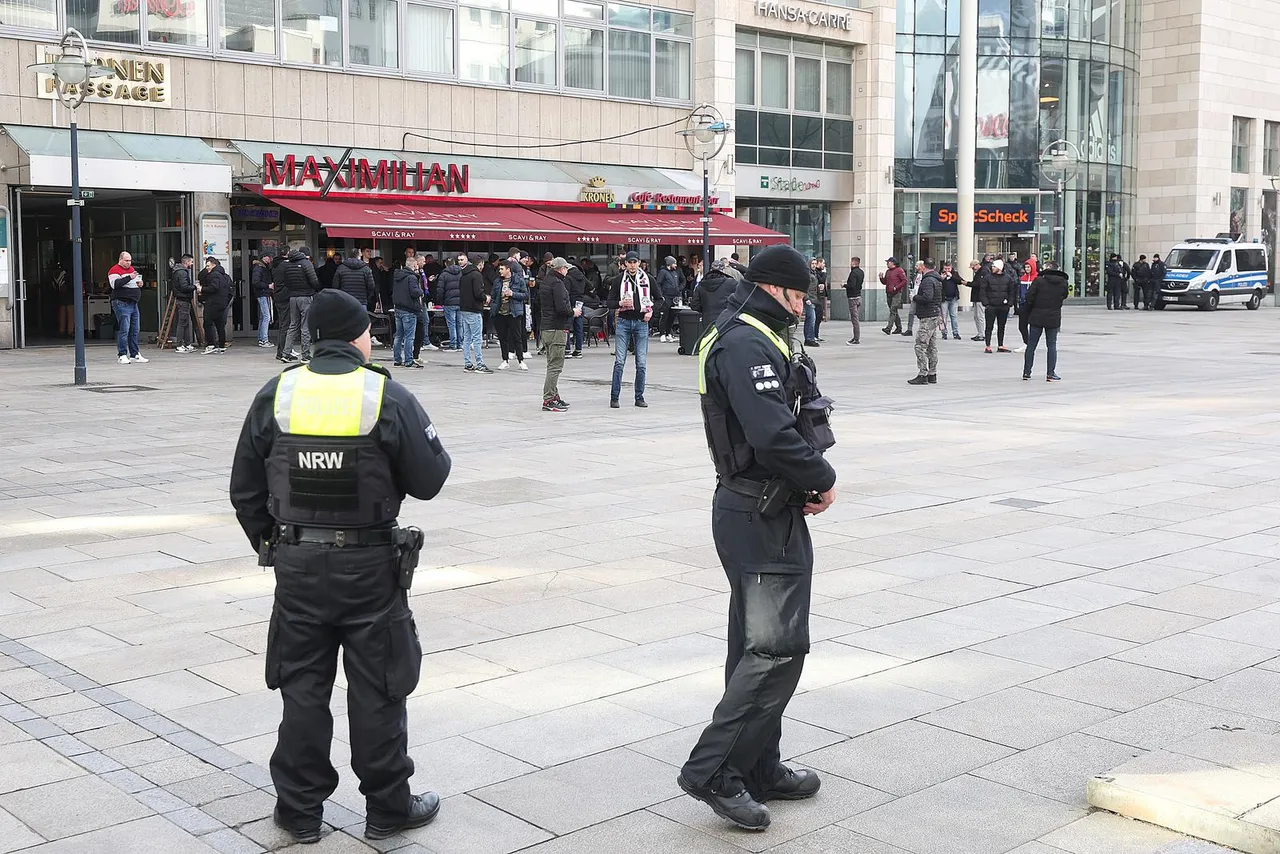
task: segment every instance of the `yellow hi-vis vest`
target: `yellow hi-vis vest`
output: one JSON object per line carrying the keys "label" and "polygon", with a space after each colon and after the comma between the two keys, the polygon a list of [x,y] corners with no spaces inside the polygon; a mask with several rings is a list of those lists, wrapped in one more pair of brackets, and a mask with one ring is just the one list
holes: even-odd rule
{"label": "yellow hi-vis vest", "polygon": [[391,461],[372,435],[381,415],[386,376],[363,366],[344,374],[319,374],[305,367],[282,372],[278,382],[274,403],[274,416],[279,433],[266,462],[271,513],[278,523],[339,529],[367,527],[388,523],[398,515],[402,494],[396,484]]}

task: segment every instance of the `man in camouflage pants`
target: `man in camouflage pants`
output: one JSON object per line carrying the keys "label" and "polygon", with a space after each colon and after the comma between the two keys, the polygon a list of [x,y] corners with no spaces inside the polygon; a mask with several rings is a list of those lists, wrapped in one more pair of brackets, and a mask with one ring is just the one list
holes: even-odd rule
{"label": "man in camouflage pants", "polygon": [[915,339],[915,349],[918,371],[918,375],[907,383],[914,385],[923,385],[937,382],[936,372],[938,356],[936,343],[938,328],[941,318],[941,307],[944,297],[944,286],[933,259],[926,259],[922,262],[924,269],[922,278],[912,298],[919,326]]}

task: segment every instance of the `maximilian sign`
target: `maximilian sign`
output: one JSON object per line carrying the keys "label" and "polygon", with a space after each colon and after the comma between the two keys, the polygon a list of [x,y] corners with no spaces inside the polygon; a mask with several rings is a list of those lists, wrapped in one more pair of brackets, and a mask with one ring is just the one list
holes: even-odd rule
{"label": "maximilian sign", "polygon": [[263,159],[263,189],[285,189],[293,191],[320,191],[331,173],[337,172],[332,191],[409,194],[465,194],[469,192],[469,165],[430,163],[383,160],[372,162],[364,158],[351,158],[341,169],[338,162],[328,156],[299,158],[292,154],[279,158],[267,152]]}
{"label": "maximilian sign", "polygon": [[853,30],[853,17],[851,13],[832,10],[808,8],[784,2],[765,2],[765,0],[756,0],[755,5],[755,12],[758,17],[771,18],[786,22],[807,24],[812,27],[847,30]]}
{"label": "maximilian sign", "polygon": [[[111,69],[113,76],[99,78],[87,84],[86,103],[109,103],[165,108],[172,107],[169,80],[171,67],[168,59],[157,57],[145,57],[105,53],[98,53],[92,57],[95,64]],[[52,75],[37,74],[38,97],[53,100],[57,98],[56,84]],[[59,55],[58,48],[45,46],[38,49],[37,58],[40,63],[55,62]],[[64,84],[63,89],[74,95],[77,87]]]}

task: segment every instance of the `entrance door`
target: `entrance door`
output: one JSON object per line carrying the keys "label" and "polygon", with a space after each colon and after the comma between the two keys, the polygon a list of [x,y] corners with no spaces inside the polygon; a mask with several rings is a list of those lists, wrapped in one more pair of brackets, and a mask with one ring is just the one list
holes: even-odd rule
{"label": "entrance door", "polygon": [[280,245],[278,235],[252,234],[236,235],[232,242],[231,268],[228,272],[234,282],[233,318],[234,330],[247,335],[256,335],[258,316],[257,302],[252,293],[252,270],[254,261],[261,259],[264,253],[275,255]]}

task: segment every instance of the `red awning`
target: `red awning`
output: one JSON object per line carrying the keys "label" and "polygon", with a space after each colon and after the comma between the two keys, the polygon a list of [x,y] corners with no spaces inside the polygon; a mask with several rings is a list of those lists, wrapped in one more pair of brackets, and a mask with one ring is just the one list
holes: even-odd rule
{"label": "red awning", "polygon": [[[547,211],[546,215],[571,227],[572,235],[568,240],[579,243],[676,244],[697,244],[702,242],[703,226],[700,213],[631,212],[627,211],[567,211]],[[710,238],[713,245],[764,245],[790,243],[789,236],[723,214],[713,213],[711,217]]]}
{"label": "red awning", "polygon": [[309,219],[319,222],[333,238],[429,239],[467,241],[488,240],[504,242],[518,241],[556,243],[573,241],[574,228],[521,207],[509,206],[419,205],[402,202],[304,199],[270,196],[271,200]]}

